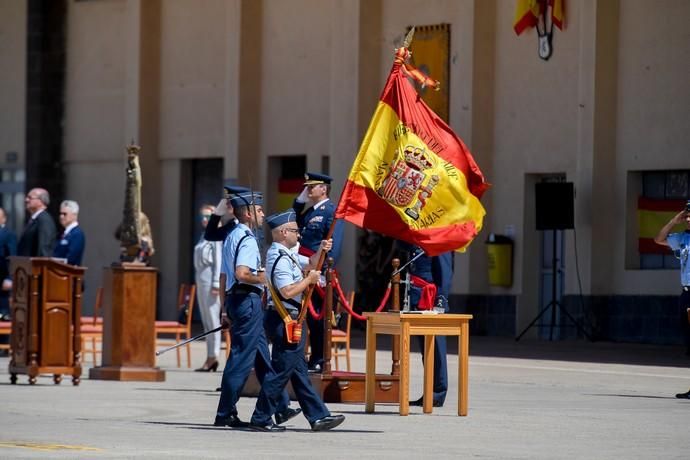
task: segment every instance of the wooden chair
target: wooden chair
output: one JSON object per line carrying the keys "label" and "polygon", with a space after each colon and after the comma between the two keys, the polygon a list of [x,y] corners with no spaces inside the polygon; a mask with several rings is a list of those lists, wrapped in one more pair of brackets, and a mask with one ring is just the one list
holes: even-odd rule
{"label": "wooden chair", "polygon": [[[350,350],[350,338],[352,315],[347,313],[346,327],[345,331],[339,329],[333,328],[331,334],[332,352],[332,356],[335,360],[335,369],[339,371],[339,362],[338,360],[339,356],[345,356],[347,368],[348,373],[351,369]],[[355,292],[351,291],[348,297],[348,301],[351,308],[354,302]],[[344,308],[339,304],[338,310],[341,312]],[[344,351],[341,351],[339,347],[344,345]]]}
{"label": "wooden chair", "polygon": [[[167,344],[164,342],[158,342],[160,334],[174,334],[176,342],[187,339],[191,337],[192,314],[196,298],[195,293],[196,285],[181,284],[178,291],[178,300],[177,304],[178,318],[180,312],[187,307],[188,311],[185,324],[177,321],[155,321],[155,336],[157,341],[156,346],[162,346]],[[188,342],[185,346],[187,353],[187,367],[191,369],[191,347]],[[181,358],[180,347],[176,348],[177,358],[177,366],[181,368]]]}
{"label": "wooden chair", "polygon": [[101,352],[98,348],[97,343],[102,342],[103,326],[102,310],[103,294],[103,286],[97,289],[93,316],[82,316],[80,329],[81,341],[82,362],[85,361],[86,353],[91,353],[92,357],[92,363],[95,368],[97,361],[96,355]]}
{"label": "wooden chair", "polygon": [[10,351],[11,342],[10,338],[11,332],[11,321],[0,321],[0,335],[6,335],[8,338],[8,343],[0,343],[0,349],[3,349]]}

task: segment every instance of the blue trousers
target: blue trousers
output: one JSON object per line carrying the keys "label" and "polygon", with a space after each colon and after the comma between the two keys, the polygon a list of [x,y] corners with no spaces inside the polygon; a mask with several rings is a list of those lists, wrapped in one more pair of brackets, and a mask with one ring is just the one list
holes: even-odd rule
{"label": "blue trousers", "polygon": [[281,394],[289,379],[291,383],[303,413],[310,423],[330,415],[328,410],[320,397],[313,388],[309,379],[307,365],[305,358],[305,347],[306,339],[304,333],[299,344],[290,344],[286,341],[284,324],[277,312],[272,310],[266,313],[265,328],[267,333],[273,344],[271,365],[275,373],[267,374],[263,382],[251,423],[259,425],[266,425],[270,423],[271,417],[276,411],[281,398]]}
{"label": "blue trousers", "polygon": [[[447,354],[447,341],[445,336],[434,336],[434,364],[433,387],[433,400],[444,404],[448,387]],[[424,336],[416,336],[421,349],[424,350]],[[424,353],[422,353],[422,359],[424,359]]]}
{"label": "blue trousers", "polygon": [[[263,383],[268,375],[272,375],[271,361],[265,333],[263,326],[264,312],[262,306],[261,299],[258,294],[251,293],[238,295],[231,294],[227,296],[225,303],[228,315],[232,322],[230,330],[232,340],[231,353],[223,371],[220,400],[218,404],[217,417],[224,418],[237,414],[236,404],[253,366],[258,380]],[[289,407],[289,398],[284,386],[277,396],[277,411],[281,412]]]}

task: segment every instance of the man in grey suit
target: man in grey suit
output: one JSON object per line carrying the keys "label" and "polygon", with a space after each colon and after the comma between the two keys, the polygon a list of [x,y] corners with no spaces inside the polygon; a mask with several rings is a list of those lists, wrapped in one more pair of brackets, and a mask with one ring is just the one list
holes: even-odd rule
{"label": "man in grey suit", "polygon": [[40,188],[34,188],[29,191],[25,198],[25,203],[26,209],[31,216],[23,231],[18,244],[17,251],[17,256],[34,257],[51,257],[55,243],[56,233],[56,227],[53,219],[48,213],[46,209],[50,201],[49,193],[44,189]]}

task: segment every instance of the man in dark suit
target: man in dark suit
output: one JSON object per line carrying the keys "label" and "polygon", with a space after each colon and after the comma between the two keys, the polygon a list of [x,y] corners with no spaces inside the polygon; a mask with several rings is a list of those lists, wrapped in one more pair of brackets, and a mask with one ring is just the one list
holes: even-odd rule
{"label": "man in dark suit", "polygon": [[0,281],[2,284],[0,288],[0,321],[9,317],[9,297],[12,285],[11,280],[8,256],[16,255],[16,236],[6,225],[7,217],[4,209],[0,207]]}
{"label": "man in dark suit", "polygon": [[[307,172],[305,175],[304,190],[293,202],[293,208],[296,214],[301,236],[299,254],[309,257],[317,251],[321,241],[325,239],[335,218],[336,205],[329,199],[332,178],[325,174]],[[310,352],[309,367],[310,372],[322,372],[324,357],[323,345],[323,321],[315,320],[311,315],[307,315],[307,322],[309,329]],[[340,254],[344,227],[342,221],[337,221],[332,235],[333,245],[328,255],[337,263]],[[324,301],[315,293],[311,298],[315,311],[320,312]]]}
{"label": "man in dark suit", "polygon": [[78,222],[79,205],[76,201],[66,200],[61,203],[59,217],[60,223],[64,229],[63,233],[58,240],[53,252],[53,257],[66,259],[68,264],[77,266],[81,265],[85,246],[85,236]]}
{"label": "man in dark suit", "polygon": [[45,189],[39,188],[34,188],[25,196],[25,203],[26,209],[31,217],[24,229],[20,238],[17,250],[17,255],[28,257],[50,257],[52,256],[56,233],[56,227],[52,217],[48,213],[46,209],[50,201],[49,193]]}

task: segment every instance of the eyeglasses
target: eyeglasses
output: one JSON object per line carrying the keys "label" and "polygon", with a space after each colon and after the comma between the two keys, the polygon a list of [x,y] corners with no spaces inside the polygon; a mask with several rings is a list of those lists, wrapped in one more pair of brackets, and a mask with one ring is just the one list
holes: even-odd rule
{"label": "eyeglasses", "polygon": [[200,217],[203,221],[204,219],[206,220],[210,219],[211,215],[212,214],[201,214]]}
{"label": "eyeglasses", "polygon": [[34,196],[28,195],[27,194],[26,199],[31,200],[39,199],[39,197],[38,196]]}
{"label": "eyeglasses", "polygon": [[60,212],[59,215],[61,216],[65,216],[68,214],[65,212]]}
{"label": "eyeglasses", "polygon": [[284,229],[289,232],[295,233],[299,233],[299,229],[289,228]]}

